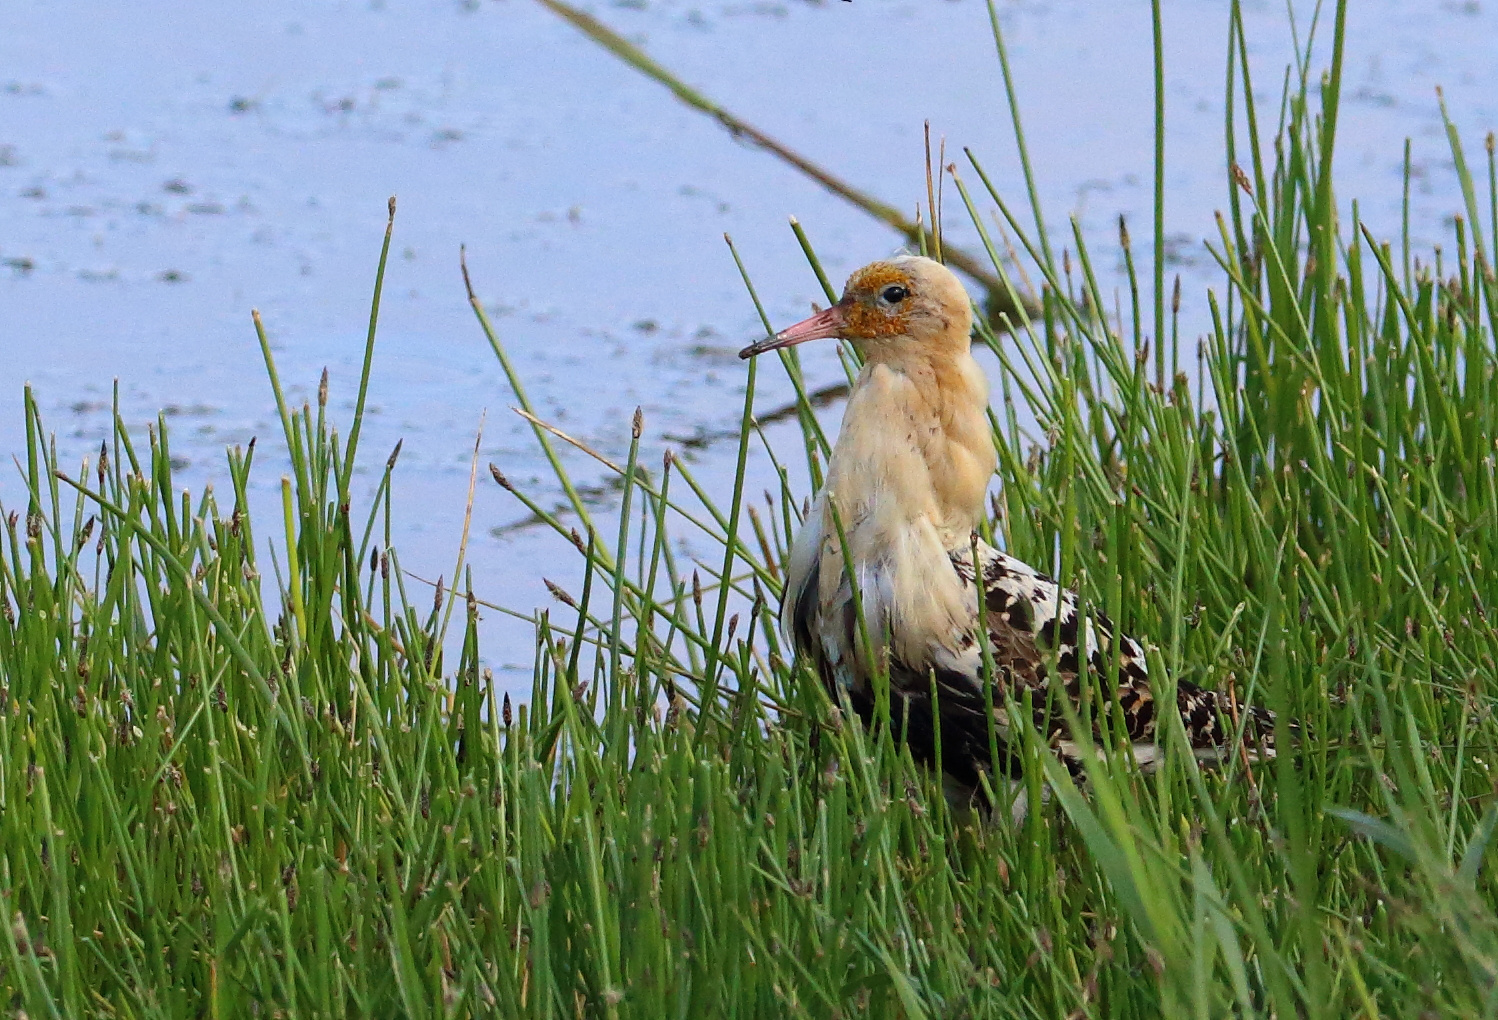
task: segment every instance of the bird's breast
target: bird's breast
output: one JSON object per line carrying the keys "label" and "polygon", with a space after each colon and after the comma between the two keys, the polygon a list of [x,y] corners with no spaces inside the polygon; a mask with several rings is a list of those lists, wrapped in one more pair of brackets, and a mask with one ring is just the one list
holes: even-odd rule
{"label": "bird's breast", "polygon": [[866,364],[852,393],[829,467],[828,488],[847,527],[855,523],[870,526],[875,534],[885,535],[922,521],[936,528],[951,547],[964,543],[981,518],[985,492],[994,469],[995,455],[986,415],[986,379],[969,356],[966,365],[939,372],[924,364],[902,368],[876,363]]}
{"label": "bird's breast", "polygon": [[[976,595],[951,567],[949,552],[965,546],[980,517],[994,456],[986,419],[986,386],[963,379],[967,391],[933,393],[932,378],[873,363],[866,365],[852,394],[830,465],[823,506],[819,575],[821,614],[829,621],[845,610],[850,589],[844,562],[851,562],[868,630],[880,643],[886,634],[896,656],[911,666],[931,662],[945,649],[961,643],[976,615]],[[955,405],[952,398],[965,398],[967,406]]]}

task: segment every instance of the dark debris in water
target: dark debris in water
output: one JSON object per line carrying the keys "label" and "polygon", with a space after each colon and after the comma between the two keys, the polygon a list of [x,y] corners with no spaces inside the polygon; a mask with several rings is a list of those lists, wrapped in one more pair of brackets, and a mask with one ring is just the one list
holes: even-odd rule
{"label": "dark debris in water", "polygon": [[[701,449],[725,440],[738,438],[741,430],[736,426],[732,428],[712,429],[701,428],[690,436],[667,434],[663,437],[688,449]],[[827,406],[846,397],[849,391],[847,383],[835,383],[820,388],[807,394],[807,401],[813,409]],[[798,412],[798,402],[792,401],[755,418],[761,426],[795,418]]]}
{"label": "dark debris in water", "polygon": [[[603,507],[613,505],[616,495],[623,491],[623,478],[618,476],[609,476],[597,485],[576,485],[576,491],[586,506]],[[531,528],[536,525],[548,523],[538,513],[533,513],[510,523],[491,527],[488,532],[494,537],[502,537]],[[551,513],[558,517],[571,513],[571,505],[559,504],[553,507]],[[508,480],[491,465],[497,482],[507,489],[511,489]]]}
{"label": "dark debris in water", "polygon": [[192,417],[201,417],[219,414],[219,409],[210,405],[198,403],[190,405],[169,404],[162,408],[162,414],[169,417],[183,416]]}

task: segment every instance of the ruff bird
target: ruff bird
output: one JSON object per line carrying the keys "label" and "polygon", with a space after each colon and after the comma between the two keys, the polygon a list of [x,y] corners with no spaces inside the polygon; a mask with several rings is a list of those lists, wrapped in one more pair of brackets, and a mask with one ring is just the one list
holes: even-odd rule
{"label": "ruff bird", "polygon": [[[816,339],[835,338],[849,342],[864,361],[847,403],[825,482],[793,543],[780,610],[780,627],[798,654],[813,665],[836,702],[843,691],[867,725],[876,717],[874,676],[881,666],[888,671],[891,726],[905,737],[915,758],[942,769],[949,798],[982,802],[980,777],[991,769],[990,714],[999,740],[1001,778],[1018,775],[1007,708],[1030,694],[1036,729],[1075,774],[1081,755],[1056,699],[1065,697],[1078,712],[1084,691],[1112,676],[1114,625],[1100,612],[1079,613],[1076,593],[976,537],[997,458],[988,417],[988,381],[970,352],[971,302],[961,283],[945,266],[924,257],[903,256],[870,264],[852,274],[838,303],[739,352],[741,359]],[[1260,708],[1239,710],[1224,696],[1180,680],[1174,706],[1199,757],[1218,757],[1231,747],[1238,718],[1254,745],[1272,754],[1273,716]],[[1158,760],[1157,729],[1161,709],[1149,685],[1143,648],[1134,638],[1120,637],[1116,697],[1137,764],[1148,769]],[[979,626],[991,653],[992,687],[986,686]]]}

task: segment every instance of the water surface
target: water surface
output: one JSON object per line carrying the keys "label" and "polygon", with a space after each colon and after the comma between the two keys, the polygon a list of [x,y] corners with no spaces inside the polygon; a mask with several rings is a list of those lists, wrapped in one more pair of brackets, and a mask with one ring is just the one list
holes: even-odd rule
{"label": "water surface", "polygon": [[[531,2],[504,0],[64,3],[10,0],[0,10],[0,451],[23,450],[21,383],[31,381],[66,464],[90,454],[105,434],[116,379],[126,420],[141,427],[165,409],[184,487],[224,482],[223,447],[260,437],[259,496],[268,511],[286,461],[248,310],[260,308],[293,399],[313,399],[320,369],[330,367],[335,412],[350,413],[387,196],[400,196],[358,492],[366,497],[397,438],[406,440],[397,475],[398,548],[417,575],[452,572],[476,434],[484,420],[481,457],[551,499],[545,471],[463,297],[457,250],[466,243],[476,283],[543,414],[612,455],[625,447],[632,408],[644,406],[651,462],[675,437],[734,424],[745,373],[731,353],[757,332],[757,320],[721,236],[731,233],[776,321],[798,319],[820,294],[784,221],[799,216],[835,277],[897,246],[888,231],[681,105]],[[924,194],[920,124],[975,152],[1015,205],[1024,193],[984,5],[973,0],[858,0],[852,3],[632,0],[589,8],[733,111],[876,195],[911,211]],[[1152,88],[1148,5],[999,0],[1041,198],[1057,237],[1074,214],[1112,275],[1120,213],[1147,238],[1152,166]],[[1377,234],[1398,233],[1404,138],[1413,141],[1413,236],[1418,245],[1443,241],[1460,200],[1433,90],[1440,83],[1477,166],[1484,132],[1498,123],[1498,19],[1491,4],[1372,0],[1352,5],[1338,155],[1342,201],[1356,197]],[[1169,270],[1185,274],[1185,322],[1201,329],[1207,287],[1221,284],[1202,245],[1226,196],[1222,159],[1225,4],[1166,2]],[[565,544],[537,529],[506,527],[526,516],[512,498],[481,478],[470,555],[480,596],[524,611],[544,602],[543,573],[568,584],[577,574]],[[1247,8],[1258,95],[1272,117],[1293,39],[1283,6],[1265,3]],[[513,686],[527,683],[529,628],[489,612],[483,625],[487,658]],[[692,452],[703,479],[729,498],[732,445]],[[813,384],[838,377],[831,350],[808,355]],[[13,507],[23,497],[14,471],[0,471],[0,500]],[[767,378],[760,407],[783,401],[787,388]],[[600,481],[596,467],[574,457],[579,482]],[[974,240],[951,215],[950,238]],[[1311,10],[1296,3],[1303,34]]]}

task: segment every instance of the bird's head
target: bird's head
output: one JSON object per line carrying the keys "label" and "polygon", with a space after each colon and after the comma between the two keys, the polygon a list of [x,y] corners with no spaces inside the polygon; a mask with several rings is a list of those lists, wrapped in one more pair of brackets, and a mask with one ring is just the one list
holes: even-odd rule
{"label": "bird's head", "polygon": [[952,272],[934,260],[918,256],[901,256],[868,264],[850,275],[840,302],[778,333],[741,350],[741,359],[816,339],[837,338],[850,341],[865,358],[898,357],[923,352],[931,354],[959,354],[968,350],[972,308],[966,291]]}

